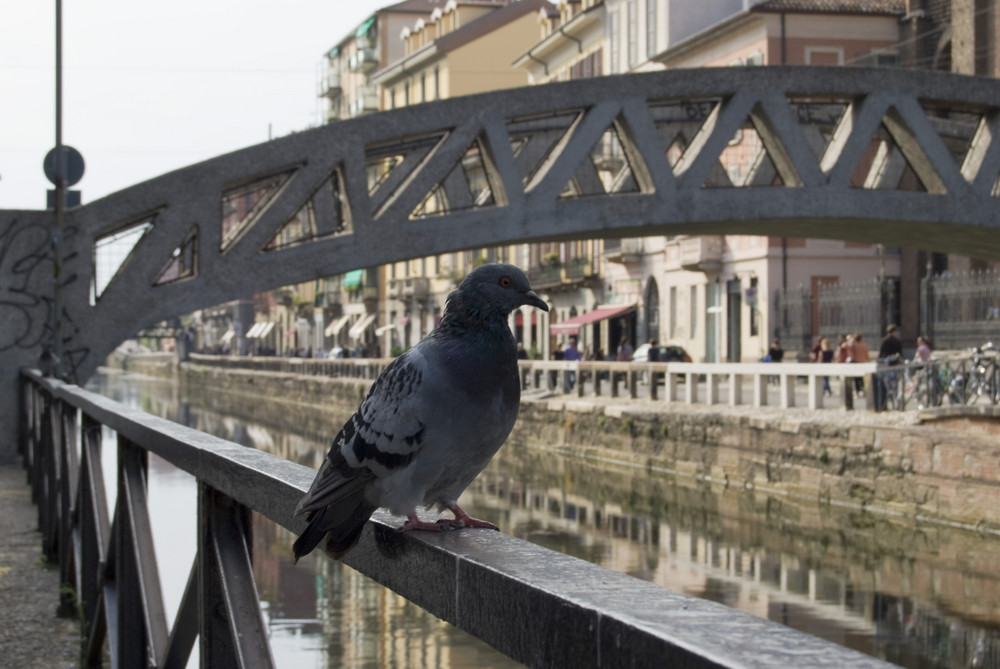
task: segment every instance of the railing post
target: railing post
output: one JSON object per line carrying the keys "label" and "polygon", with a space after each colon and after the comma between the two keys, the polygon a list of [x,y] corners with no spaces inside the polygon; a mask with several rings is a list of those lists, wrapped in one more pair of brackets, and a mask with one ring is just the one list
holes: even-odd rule
{"label": "railing post", "polygon": [[755,373],[753,376],[753,404],[754,408],[759,408],[768,405],[769,401],[768,394],[768,381],[769,375]]}
{"label": "railing post", "polygon": [[705,405],[713,405],[718,404],[719,398],[719,387],[720,379],[722,375],[719,373],[710,372],[706,374],[706,392]]}
{"label": "railing post", "polygon": [[846,410],[853,410],[854,406],[854,386],[853,377],[842,375],[840,377],[842,389],[842,407]]}
{"label": "railing post", "polygon": [[817,374],[811,374],[807,377],[809,382],[808,393],[808,408],[813,410],[822,408],[823,404],[823,398],[822,377]]}
{"label": "railing post", "polygon": [[57,468],[53,429],[53,408],[54,398],[46,393],[42,393],[42,405],[40,438],[37,451],[36,466],[37,479],[35,493],[39,516],[39,527],[42,533],[42,553],[51,564],[57,556],[56,545],[57,528],[55,528],[58,490],[57,481]]}
{"label": "railing post", "polygon": [[84,413],[81,423],[81,471],[77,501],[77,522],[79,530],[79,582],[77,586],[78,601],[83,612],[84,666],[99,666],[103,653],[103,639],[108,625],[100,608],[103,578],[105,574],[110,528],[107,507],[107,500],[101,460],[101,425]]}
{"label": "railing post", "polygon": [[668,369],[665,375],[665,401],[668,403],[673,402],[677,400],[677,388],[680,374],[670,371],[668,364]]}
{"label": "railing post", "polygon": [[122,667],[157,666],[166,647],[167,626],[147,506],[148,453],[119,435],[118,460],[118,492],[115,510],[114,531],[114,576],[118,619],[107,623],[117,627],[118,659]]}
{"label": "railing post", "polygon": [[274,667],[252,570],[252,524],[249,510],[206,484],[198,482],[198,554],[200,659],[202,667]]}
{"label": "railing post", "polygon": [[785,409],[795,406],[795,390],[796,376],[789,374],[784,374],[780,376],[780,408]]}
{"label": "railing post", "polygon": [[59,506],[59,531],[58,548],[60,567],[61,589],[58,615],[64,617],[73,617],[77,615],[75,598],[76,562],[76,554],[73,537],[75,527],[79,465],[76,446],[76,410],[59,400],[57,414],[60,431],[60,483]]}

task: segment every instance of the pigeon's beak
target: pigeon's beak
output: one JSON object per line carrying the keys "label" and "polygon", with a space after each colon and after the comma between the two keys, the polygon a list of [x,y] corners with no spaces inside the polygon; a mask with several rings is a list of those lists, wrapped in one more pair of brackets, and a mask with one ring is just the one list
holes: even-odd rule
{"label": "pigeon's beak", "polygon": [[546,302],[539,297],[534,291],[530,290],[524,295],[524,304],[536,307],[547,312],[549,311],[549,307]]}

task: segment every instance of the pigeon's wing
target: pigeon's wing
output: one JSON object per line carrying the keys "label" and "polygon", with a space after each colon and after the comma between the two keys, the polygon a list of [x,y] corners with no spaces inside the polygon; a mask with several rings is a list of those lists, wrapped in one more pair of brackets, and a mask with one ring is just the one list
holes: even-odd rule
{"label": "pigeon's wing", "polygon": [[361,493],[372,479],[384,477],[408,465],[424,444],[425,428],[424,406],[427,390],[424,380],[427,364],[421,351],[416,347],[394,361],[380,375],[357,411],[345,424],[335,439],[331,449],[309,491],[296,510],[296,514],[317,510],[337,503]]}

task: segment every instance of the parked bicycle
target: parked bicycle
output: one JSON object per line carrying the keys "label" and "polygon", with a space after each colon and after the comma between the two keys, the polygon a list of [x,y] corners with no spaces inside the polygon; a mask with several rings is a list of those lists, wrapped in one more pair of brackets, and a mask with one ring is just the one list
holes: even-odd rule
{"label": "parked bicycle", "polygon": [[968,363],[968,370],[953,376],[950,382],[948,397],[951,404],[960,404],[973,405],[982,402],[993,405],[1000,403],[1000,379],[998,379],[998,358],[996,346],[991,342],[987,342],[983,346],[970,349],[971,357]]}

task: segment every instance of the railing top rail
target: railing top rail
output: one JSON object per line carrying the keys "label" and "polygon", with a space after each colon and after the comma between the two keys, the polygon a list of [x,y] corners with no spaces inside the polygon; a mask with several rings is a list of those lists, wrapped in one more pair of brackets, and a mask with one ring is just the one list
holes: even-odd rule
{"label": "railing top rail", "polygon": [[[440,617],[477,636],[513,658],[533,666],[628,667],[654,659],[664,664],[680,663],[693,667],[888,667],[880,660],[713,602],[698,599],[496,532],[399,533],[390,515],[378,511],[346,563]],[[293,509],[315,475],[311,469],[121,405],[101,395],[39,375],[34,370],[24,372],[25,377],[52,395],[229,496],[292,531],[301,531],[303,523],[292,518]]]}

